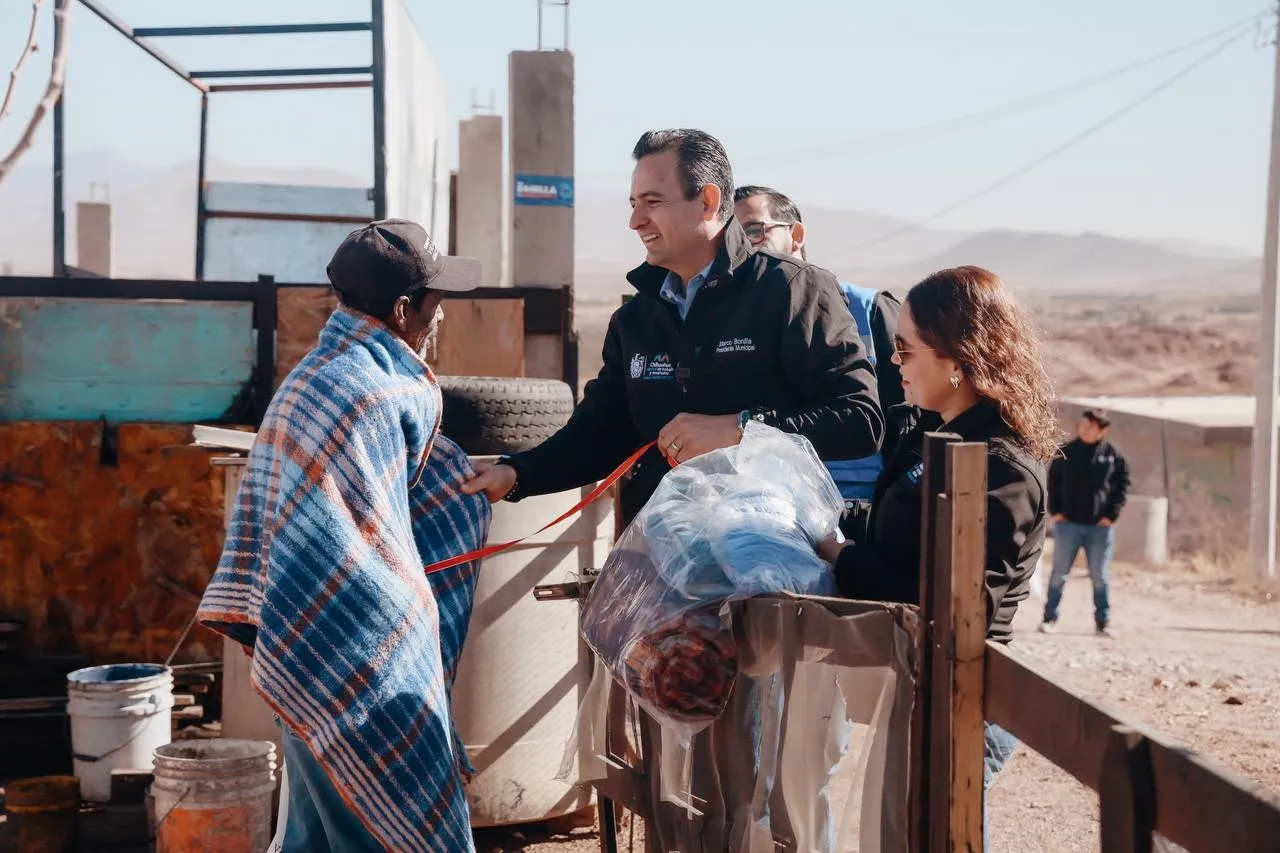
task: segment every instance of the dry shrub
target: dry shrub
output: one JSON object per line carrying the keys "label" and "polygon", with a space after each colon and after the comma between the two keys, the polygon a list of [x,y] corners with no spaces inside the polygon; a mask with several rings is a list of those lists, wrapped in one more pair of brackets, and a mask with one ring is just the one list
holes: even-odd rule
{"label": "dry shrub", "polygon": [[1219,572],[1236,573],[1247,558],[1248,515],[1205,484],[1178,473],[1171,484],[1169,499],[1168,542],[1171,556],[1187,561],[1193,569],[1210,573]]}
{"label": "dry shrub", "polygon": [[1235,506],[1228,500],[1203,484],[1180,477],[1172,489],[1168,527],[1170,555],[1196,574],[1222,578],[1230,582],[1234,592],[1259,600],[1268,602],[1280,599],[1280,571],[1276,578],[1258,578],[1249,557],[1249,509]]}

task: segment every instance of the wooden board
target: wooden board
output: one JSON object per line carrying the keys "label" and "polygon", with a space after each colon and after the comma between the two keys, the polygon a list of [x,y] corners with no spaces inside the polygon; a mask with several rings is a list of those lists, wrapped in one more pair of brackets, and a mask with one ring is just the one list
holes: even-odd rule
{"label": "wooden board", "polygon": [[986,718],[1010,731],[1018,739],[1093,790],[1103,789],[1104,768],[1116,725],[1135,732],[1147,741],[1155,796],[1155,832],[1192,852],[1227,851],[1234,853],[1273,853],[1280,848],[1280,797],[1213,764],[1188,749],[1144,727],[1075,694],[998,643],[987,642],[985,706]]}
{"label": "wooden board", "polygon": [[1149,744],[1141,734],[1125,727],[1116,726],[1111,731],[1100,790],[1101,853],[1153,853],[1155,794],[1150,763]]}
{"label": "wooden board", "polygon": [[525,375],[524,301],[520,299],[484,299],[480,300],[450,299],[444,303],[445,319],[441,326],[436,353],[431,357],[434,368],[443,375],[462,375],[520,377]]}
{"label": "wooden board", "polygon": [[919,744],[920,758],[913,766],[913,848],[935,853],[979,852],[982,848],[984,748],[983,683],[986,626],[985,561],[987,447],[982,443],[962,443],[955,434],[927,433],[924,445],[921,594],[928,631],[927,662],[920,710],[913,725],[913,740]]}
{"label": "wooden board", "polygon": [[[444,303],[445,315],[436,350],[428,355],[433,367],[441,374],[519,377],[525,375],[524,302],[520,299],[449,299]],[[309,350],[315,346],[320,332],[338,302],[328,287],[284,288],[279,290],[276,381],[277,385]]]}
{"label": "wooden board", "polygon": [[950,548],[940,541],[948,530],[939,521],[939,498],[948,488],[947,446],[961,439],[955,433],[927,433],[924,439],[923,452],[920,589],[922,644],[915,708],[912,723],[912,754],[918,757],[911,767],[911,849],[936,853],[944,848],[948,835],[949,808],[947,789],[950,779],[950,754],[951,710],[949,698],[950,674],[945,653],[951,634],[950,618],[940,619],[941,601],[949,601],[951,577],[946,560]]}
{"label": "wooden board", "polygon": [[277,337],[276,382],[277,386],[305,354],[315,347],[320,332],[337,305],[337,300],[330,288],[317,286],[300,288],[279,288],[277,300]]}
{"label": "wooden board", "polygon": [[1032,667],[1000,644],[987,642],[984,706],[988,720],[1009,730],[1015,737],[1090,788],[1097,790],[1111,728],[1118,723],[1133,725],[1115,713],[1096,704],[1079,699],[1065,687]]}
{"label": "wooden board", "polygon": [[113,422],[142,421],[180,423],[223,418],[250,380],[256,354],[249,303],[100,299],[0,298],[0,421],[95,420],[102,416]]}
{"label": "wooden board", "polygon": [[985,580],[988,451],[985,443],[954,443],[947,447],[949,493],[946,498],[946,509],[938,514],[949,523],[950,529],[946,537],[950,548],[951,596],[947,606],[951,614],[951,645],[948,651],[952,671],[951,718],[950,850],[977,853],[983,849],[984,723],[983,711],[983,671],[987,628]]}

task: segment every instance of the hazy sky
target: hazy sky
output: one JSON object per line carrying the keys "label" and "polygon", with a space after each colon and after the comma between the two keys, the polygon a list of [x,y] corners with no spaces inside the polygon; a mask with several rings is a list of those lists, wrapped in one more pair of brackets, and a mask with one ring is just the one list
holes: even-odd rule
{"label": "hazy sky", "polygon": [[[699,126],[719,136],[729,150],[739,183],[772,183],[806,205],[873,210],[912,220],[926,217],[1020,169],[1174,76],[1225,40],[1225,35],[1067,96],[1051,97],[994,119],[903,135],[886,144],[883,137],[1044,92],[1160,53],[1269,9],[1263,0],[1083,0],[1068,4],[1036,0],[920,0],[916,2],[711,0],[574,0],[569,41],[576,60],[576,165],[578,186],[628,190],[630,147],[643,129],[662,126]],[[1027,175],[935,221],[937,226],[1107,232],[1125,236],[1175,237],[1260,250],[1272,85],[1269,17],[1266,33],[1250,33],[1143,105]],[[142,164],[190,161],[196,154],[199,96],[194,91],[77,5],[67,106],[71,150],[109,147]],[[368,90],[345,92],[215,96],[211,113],[211,155],[243,164],[326,167],[365,177],[372,167]],[[451,85],[454,117],[469,115],[472,89],[506,113],[507,53],[536,46],[537,0],[406,0]],[[189,68],[362,64],[370,60],[367,35],[167,39],[162,46]],[[111,9],[134,26],[368,19],[368,3],[361,0],[221,0],[215,3],[104,0]],[[26,0],[0,0],[0,75],[20,48],[30,7]],[[50,51],[24,77],[13,117],[0,124],[0,149],[7,150],[36,98]],[[562,9],[545,8],[547,47],[562,46]],[[47,127],[27,163],[49,162]]]}

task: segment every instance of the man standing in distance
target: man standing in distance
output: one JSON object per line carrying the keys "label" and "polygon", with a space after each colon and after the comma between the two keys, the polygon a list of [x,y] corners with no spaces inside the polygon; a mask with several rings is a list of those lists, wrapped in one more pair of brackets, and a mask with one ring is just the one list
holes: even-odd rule
{"label": "man standing in distance", "polygon": [[718,140],[698,129],[647,131],[634,146],[630,225],[645,246],[646,261],[627,275],[638,294],[613,314],[604,341],[602,370],[584,389],[583,398],[567,425],[540,446],[481,468],[465,489],[485,492],[492,501],[559,492],[599,480],[649,440],[658,445],[641,459],[622,489],[621,506],[625,522],[634,517],[672,465],[739,442],[745,424],[752,419],[808,438],[823,459],[856,458],[877,452],[885,427],[868,355],[831,273],[793,258],[754,252],[733,215],[731,166]]}
{"label": "man standing in distance", "polygon": [[[876,372],[879,401],[884,411],[904,401],[900,372],[891,359],[901,304],[891,293],[841,281],[839,285]],[[758,249],[803,261],[807,258],[805,229],[799,209],[789,197],[771,188],[751,185],[737,188],[734,193],[735,215],[751,244]],[[855,501],[870,501],[883,463],[880,452],[858,458],[828,461],[828,467],[846,502],[846,508],[852,510]],[[894,437],[886,435],[886,444]]]}
{"label": "man standing in distance", "polygon": [[1063,591],[1078,551],[1084,549],[1093,588],[1096,633],[1101,636],[1110,636],[1109,573],[1115,534],[1114,526],[1126,502],[1130,481],[1129,465],[1120,449],[1105,437],[1111,423],[1105,411],[1086,410],[1079,421],[1076,438],[1062,446],[1062,455],[1054,459],[1049,470],[1048,507],[1055,522],[1053,564],[1040,632],[1049,633],[1055,631]]}

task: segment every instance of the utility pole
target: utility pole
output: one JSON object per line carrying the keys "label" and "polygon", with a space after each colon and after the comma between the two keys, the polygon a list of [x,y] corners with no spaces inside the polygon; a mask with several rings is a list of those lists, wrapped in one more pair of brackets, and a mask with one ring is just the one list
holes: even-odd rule
{"label": "utility pole", "polygon": [[[1263,580],[1275,578],[1277,551],[1276,514],[1277,492],[1277,459],[1276,402],[1280,387],[1277,382],[1280,377],[1280,313],[1277,300],[1278,275],[1280,271],[1280,135],[1280,29],[1277,30],[1272,125],[1267,198],[1266,225],[1261,282],[1262,305],[1258,365],[1255,425],[1252,446],[1252,492],[1250,524],[1250,556],[1256,576]],[[1277,23],[1280,28],[1280,5],[1277,6]]]}

